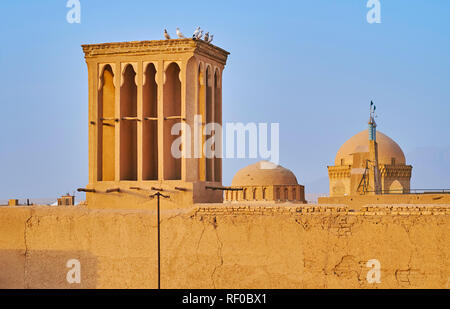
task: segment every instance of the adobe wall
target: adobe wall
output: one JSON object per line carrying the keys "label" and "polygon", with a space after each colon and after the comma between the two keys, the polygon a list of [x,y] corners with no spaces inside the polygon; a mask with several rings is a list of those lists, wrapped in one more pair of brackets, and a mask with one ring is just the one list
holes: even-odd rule
{"label": "adobe wall", "polygon": [[[161,247],[162,288],[444,288],[450,286],[450,205],[372,206],[363,211],[352,211],[346,206],[308,205],[289,206],[248,204],[203,204],[187,209],[165,210],[162,200]],[[157,242],[156,215],[154,210],[98,210],[79,207],[0,207],[0,288],[157,288]],[[78,259],[81,264],[81,284],[68,284],[66,262],[71,259]],[[376,258],[381,264],[381,283],[367,283],[366,276],[369,269],[365,263]]]}
{"label": "adobe wall", "polygon": [[359,209],[364,206],[372,204],[376,205],[381,204],[391,204],[396,205],[396,204],[427,205],[450,205],[450,194],[446,193],[432,193],[428,194],[394,194],[372,195],[359,195],[345,196],[323,197],[318,197],[318,204],[344,204],[349,206],[350,208]]}

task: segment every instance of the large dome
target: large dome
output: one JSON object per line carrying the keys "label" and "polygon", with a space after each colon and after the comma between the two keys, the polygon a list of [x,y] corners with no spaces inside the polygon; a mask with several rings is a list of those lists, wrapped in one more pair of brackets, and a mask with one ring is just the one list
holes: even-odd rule
{"label": "large dome", "polygon": [[[361,152],[369,152],[369,143],[368,130],[365,130],[355,135],[344,143],[339,150],[334,161],[336,166],[343,165],[351,165],[353,162],[351,154]],[[377,130],[376,137],[378,145],[378,160],[379,164],[391,164],[393,157],[395,160],[395,164],[406,164],[405,156],[399,145],[393,140],[386,135],[378,131]]]}
{"label": "large dome", "polygon": [[297,179],[293,172],[279,165],[274,164],[268,161],[261,161],[243,168],[236,173],[232,181],[232,186],[249,186],[256,185],[254,186],[275,185],[298,185]]}

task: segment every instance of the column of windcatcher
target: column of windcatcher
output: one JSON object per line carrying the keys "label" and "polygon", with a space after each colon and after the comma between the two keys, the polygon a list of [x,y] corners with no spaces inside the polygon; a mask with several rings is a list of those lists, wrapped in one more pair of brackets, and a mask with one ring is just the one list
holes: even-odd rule
{"label": "column of windcatcher", "polygon": [[[214,108],[214,121],[221,129],[222,127],[222,91],[220,74],[216,68],[214,75]],[[215,132],[215,146],[214,153],[215,151],[214,162],[214,181],[222,183],[222,132]]]}
{"label": "column of windcatcher", "polygon": [[146,158],[142,162],[143,167],[142,170],[142,180],[158,180],[158,87],[156,77],[156,68],[154,63],[148,63],[145,67],[144,73],[143,94],[143,115],[144,119],[143,124],[143,133],[142,144],[143,158]]}
{"label": "column of windcatcher", "polygon": [[137,96],[136,69],[130,64],[122,64],[123,69],[122,74],[120,93],[120,150],[119,154],[120,158],[120,180],[128,180],[135,181],[138,179],[137,156],[137,123],[139,120],[137,113]]}
{"label": "column of windcatcher", "polygon": [[[152,207],[148,197],[156,191],[167,192],[178,208],[196,202],[222,202],[224,196],[220,190],[207,190],[206,187],[222,187],[222,176],[220,154],[222,146],[221,135],[213,128],[205,131],[207,123],[222,124],[222,74],[229,53],[209,43],[191,39],[165,40],[83,45],[89,75],[89,184],[81,190],[87,192],[87,200],[89,208],[141,208]],[[207,138],[214,137],[213,156],[206,158],[203,153],[195,157],[194,129],[196,116],[202,116],[200,136],[202,149]],[[183,156],[177,154],[177,146]]]}
{"label": "column of windcatcher", "polygon": [[198,70],[198,113],[197,117],[202,121],[202,126],[198,133],[201,133],[197,137],[200,142],[197,146],[198,148],[194,156],[200,158],[198,171],[200,179],[209,182],[222,182],[222,106],[221,71],[210,64],[206,62],[200,62]]}
{"label": "column of windcatcher", "polygon": [[[206,102],[205,106],[206,110],[205,114],[206,118],[206,125],[210,125],[208,126],[205,136],[207,140],[213,137],[215,132],[214,133],[211,126],[214,122],[213,113],[214,108],[213,97],[213,89],[211,79],[212,74],[211,71],[211,67],[207,65],[206,72]],[[204,145],[205,152],[206,158],[206,181],[210,182],[214,180],[214,145],[207,147],[210,145]]]}
{"label": "column of windcatcher", "polygon": [[[111,181],[115,180],[115,109],[115,94],[114,75],[112,67],[110,65],[106,65],[100,73],[98,97],[98,119],[96,119],[98,125],[96,134],[98,138],[97,151],[97,181]],[[95,124],[94,120],[91,124]]]}
{"label": "column of windcatcher", "polygon": [[165,76],[163,97],[164,103],[163,107],[164,121],[164,180],[182,180],[182,158],[181,154],[183,145],[178,149],[172,149],[173,146],[179,136],[180,135],[172,134],[172,130],[176,128],[177,124],[181,125],[181,121],[185,119],[182,116],[181,95],[182,87],[180,77],[181,70],[179,65],[172,61],[165,70]]}

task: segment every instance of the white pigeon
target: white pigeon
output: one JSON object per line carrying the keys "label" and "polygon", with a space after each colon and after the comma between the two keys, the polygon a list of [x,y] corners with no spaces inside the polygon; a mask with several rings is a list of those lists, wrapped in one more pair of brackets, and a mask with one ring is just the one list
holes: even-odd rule
{"label": "white pigeon", "polygon": [[208,42],[209,40],[209,32],[206,32],[203,39],[204,39],[204,41]]}
{"label": "white pigeon", "polygon": [[178,37],[178,38],[182,39],[186,38],[185,37],[181,32],[177,26],[176,31],[176,33]]}
{"label": "white pigeon", "polygon": [[164,29],[164,37],[168,40],[172,39],[171,38],[166,29]]}
{"label": "white pigeon", "polygon": [[196,39],[201,39],[201,38],[203,34],[203,30],[200,30],[198,34],[197,35]]}
{"label": "white pigeon", "polygon": [[211,43],[213,40],[214,35],[212,33],[209,37],[208,41],[207,42],[207,43]]}
{"label": "white pigeon", "polygon": [[195,39],[196,39],[200,31],[200,27],[197,27],[197,28],[194,32],[192,37]]}

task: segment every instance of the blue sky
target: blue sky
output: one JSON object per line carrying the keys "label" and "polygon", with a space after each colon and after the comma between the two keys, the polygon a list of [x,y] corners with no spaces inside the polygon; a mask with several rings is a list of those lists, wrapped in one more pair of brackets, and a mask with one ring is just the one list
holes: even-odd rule
{"label": "blue sky", "polygon": [[[81,0],[81,24],[69,24],[66,20],[66,0],[0,1],[0,68],[1,111],[0,132],[0,199],[15,197],[55,197],[85,185],[88,181],[87,130],[87,71],[80,45],[88,43],[161,39],[165,27],[174,35],[176,26],[188,35],[199,25],[215,34],[214,44],[231,52],[223,79],[223,116],[225,122],[280,122],[280,164],[294,171],[300,183],[307,185],[306,192],[326,192],[327,165],[332,165],[339,146],[353,135],[367,128],[368,103],[372,100],[377,104],[379,129],[398,142],[415,171],[429,171],[425,178],[413,177],[412,187],[450,187],[450,177],[431,173],[450,169],[450,120],[450,1],[438,0],[381,0],[381,24],[367,24],[366,0],[249,1],[130,1]],[[256,160],[229,160],[224,161],[224,184],[229,184],[236,170]],[[443,169],[426,160],[427,152],[422,149],[431,149],[444,165]],[[410,153],[420,163],[419,167],[409,160]]]}

